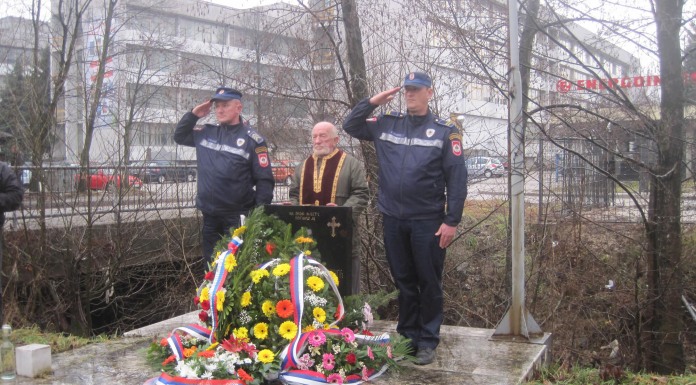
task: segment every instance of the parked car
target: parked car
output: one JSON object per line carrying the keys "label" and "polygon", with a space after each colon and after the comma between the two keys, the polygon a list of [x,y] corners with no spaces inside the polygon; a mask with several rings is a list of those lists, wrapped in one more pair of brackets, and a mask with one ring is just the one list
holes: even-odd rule
{"label": "parked car", "polygon": [[296,164],[291,162],[287,160],[274,160],[273,163],[272,170],[275,182],[287,185],[287,186],[291,185],[292,181],[292,177],[295,170]]}
{"label": "parked car", "polygon": [[470,178],[484,177],[489,178],[493,176],[501,176],[505,175],[505,168],[502,161],[496,158],[490,157],[478,156],[467,159],[466,164],[467,170]]}
{"label": "parked car", "polygon": [[[104,190],[110,187],[114,187],[121,188],[121,175],[113,175],[116,173],[116,169],[90,169],[87,177],[88,181],[88,187],[93,190]],[[137,188],[141,188],[143,184],[142,180],[133,175],[128,175],[128,186]],[[79,173],[75,175],[75,183],[79,186],[80,177]]]}
{"label": "parked car", "polygon": [[195,166],[189,166],[181,165],[168,161],[151,161],[140,164],[131,165],[130,168],[133,175],[140,178],[146,183],[151,182],[165,183],[167,181],[185,181],[192,182],[196,180],[196,171]]}

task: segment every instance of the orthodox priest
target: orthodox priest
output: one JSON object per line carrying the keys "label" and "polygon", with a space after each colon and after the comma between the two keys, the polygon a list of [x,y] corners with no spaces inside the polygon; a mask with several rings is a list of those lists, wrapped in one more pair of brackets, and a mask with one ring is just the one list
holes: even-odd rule
{"label": "orthodox priest", "polygon": [[369,191],[363,166],[359,160],[337,148],[339,139],[337,127],[329,122],[319,122],[313,128],[312,132],[313,154],[297,167],[293,176],[289,194],[291,203],[297,205],[306,205],[343,206],[352,207],[352,212],[354,227],[352,242],[352,271],[351,294],[358,294],[360,290],[360,244],[358,220],[368,201]]}

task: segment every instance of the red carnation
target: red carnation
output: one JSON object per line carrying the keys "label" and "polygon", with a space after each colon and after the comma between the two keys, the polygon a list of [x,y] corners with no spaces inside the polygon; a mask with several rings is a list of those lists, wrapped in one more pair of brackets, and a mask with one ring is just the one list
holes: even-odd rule
{"label": "red carnation", "polygon": [[197,295],[195,298],[194,296],[194,305],[198,305],[200,303],[200,299]]}
{"label": "red carnation", "polygon": [[199,314],[199,318],[203,323],[207,322],[208,318],[208,313],[204,311],[201,311]]}
{"label": "red carnation", "polygon": [[206,273],[204,277],[205,280],[212,281],[214,278],[215,272],[211,270]]}
{"label": "red carnation", "polygon": [[215,353],[215,351],[213,350],[207,350],[198,352],[198,357],[210,358],[214,357]]}
{"label": "red carnation", "polygon": [[272,255],[276,247],[275,244],[271,243],[272,242],[267,242],[266,246],[265,247],[266,252],[270,255]]}
{"label": "red carnation", "polygon": [[244,381],[246,383],[252,381],[253,381],[253,377],[248,374],[247,372],[240,368],[240,369],[237,370],[237,376],[238,376],[240,380]]}
{"label": "red carnation", "polygon": [[162,338],[160,342],[160,346],[164,347],[167,346],[168,346],[168,342],[166,338]]}
{"label": "red carnation", "polygon": [[162,362],[162,366],[166,366],[171,363],[175,361],[176,359],[177,358],[173,355],[170,355],[169,357]]}
{"label": "red carnation", "polygon": [[210,301],[208,300],[203,300],[205,301],[201,301],[200,304],[201,308],[206,311],[210,310]]}
{"label": "red carnation", "polygon": [[353,365],[356,363],[356,356],[355,354],[351,352],[346,356],[346,360],[348,364]]}

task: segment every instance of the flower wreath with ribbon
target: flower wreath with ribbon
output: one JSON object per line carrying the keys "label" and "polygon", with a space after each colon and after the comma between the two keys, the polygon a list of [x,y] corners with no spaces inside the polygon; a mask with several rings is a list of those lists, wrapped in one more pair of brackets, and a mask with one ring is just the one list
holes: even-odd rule
{"label": "flower wreath with ribbon", "polygon": [[358,384],[378,376],[395,363],[395,347],[388,334],[375,336],[366,331],[360,333],[340,325],[345,313],[343,300],[338,291],[338,277],[314,258],[316,243],[303,228],[293,235],[290,225],[257,209],[248,218],[245,226],[232,230],[229,238],[222,243],[193,301],[200,308],[199,323],[176,328],[165,338],[151,347],[149,356],[154,360],[161,359],[162,374],[147,384],[205,384],[216,385],[237,384],[254,385],[277,379],[287,384],[322,384],[331,383]]}

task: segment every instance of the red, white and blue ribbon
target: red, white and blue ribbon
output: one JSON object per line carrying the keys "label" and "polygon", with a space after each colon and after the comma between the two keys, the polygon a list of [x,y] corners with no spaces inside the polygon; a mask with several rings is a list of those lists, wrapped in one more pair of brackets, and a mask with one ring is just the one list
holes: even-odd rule
{"label": "red, white and blue ribbon", "polygon": [[328,269],[320,263],[312,258],[306,257],[304,253],[301,253],[290,261],[290,291],[291,299],[295,308],[294,321],[297,327],[298,331],[295,337],[286,348],[281,353],[281,369],[289,369],[297,366],[298,356],[303,346],[306,339],[305,333],[301,333],[302,327],[302,317],[304,310],[304,269],[305,263],[320,269],[324,274],[338,301],[338,317],[329,326],[334,326],[344,317],[344,308],[341,296],[335,283],[331,277]]}
{"label": "red, white and blue ribbon", "polygon": [[217,328],[219,320],[217,308],[217,293],[222,290],[224,290],[224,286],[227,278],[228,272],[225,268],[226,259],[234,256],[239,247],[244,242],[240,238],[234,237],[228,246],[228,250],[219,255],[217,260],[216,269],[209,293],[210,295],[211,319],[211,328],[212,332],[209,337],[209,341],[212,342],[215,340],[214,333]]}
{"label": "red, white and blue ribbon", "polygon": [[196,338],[196,339],[209,340],[211,333],[210,329],[204,327],[196,324],[191,324],[186,326],[175,328],[170,334],[167,339],[167,341],[177,361],[183,360],[183,350],[184,348],[180,336],[176,331],[180,331]]}
{"label": "red, white and blue ribbon", "polygon": [[[281,373],[278,378],[286,384],[299,385],[324,385],[328,383],[327,377],[324,375],[315,371],[307,370],[290,369]],[[363,380],[360,375],[354,374],[347,376],[343,379],[343,384],[360,384],[366,381],[370,381],[380,376],[388,369],[388,365],[384,365],[379,371],[373,370],[369,371],[368,374],[367,380]]]}
{"label": "red, white and blue ribbon", "polygon": [[180,377],[170,375],[166,373],[162,373],[159,377],[148,380],[144,385],[247,385],[244,381],[240,380],[226,379],[221,379],[217,380],[213,379],[191,379]]}

